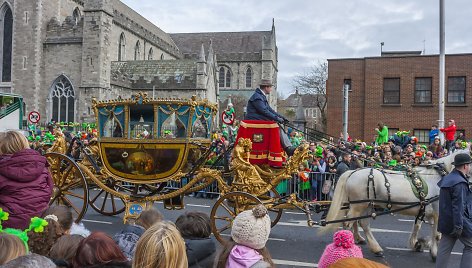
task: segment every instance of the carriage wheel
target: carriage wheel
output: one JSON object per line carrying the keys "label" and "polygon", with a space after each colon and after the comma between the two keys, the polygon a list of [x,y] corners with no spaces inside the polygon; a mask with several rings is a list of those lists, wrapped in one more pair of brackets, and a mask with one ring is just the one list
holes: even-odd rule
{"label": "carriage wheel", "polygon": [[230,236],[231,232],[232,223],[235,217],[240,213],[245,210],[251,209],[255,206],[262,203],[258,198],[252,195],[245,192],[231,192],[222,196],[217,200],[212,209],[210,214],[211,224],[212,231],[215,237],[219,242],[223,244],[227,242]]}
{"label": "carriage wheel", "polygon": [[[97,186],[93,186],[90,190],[90,199],[89,203],[92,208],[99,213],[103,215],[110,216],[118,215],[125,211],[125,203],[123,199],[112,194]],[[112,178],[107,178],[104,182],[106,186],[117,191],[121,191],[123,187],[121,182],[116,181]]]}
{"label": "carriage wheel", "polygon": [[54,190],[49,205],[56,204],[65,205],[71,208],[74,215],[76,223],[80,222],[87,210],[88,194],[88,186],[84,175],[74,160],[67,156],[59,153],[48,153],[44,155],[47,159],[49,164],[49,170],[53,179],[54,185]]}
{"label": "carriage wheel", "polygon": [[[271,220],[271,227],[274,227],[279,221],[283,213],[283,209],[279,208],[268,208],[269,215]],[[270,192],[273,197],[266,195],[257,197],[262,201],[263,204],[268,204],[266,203],[272,202],[273,199],[277,199],[276,200],[280,199],[280,195],[275,189],[271,189]]]}

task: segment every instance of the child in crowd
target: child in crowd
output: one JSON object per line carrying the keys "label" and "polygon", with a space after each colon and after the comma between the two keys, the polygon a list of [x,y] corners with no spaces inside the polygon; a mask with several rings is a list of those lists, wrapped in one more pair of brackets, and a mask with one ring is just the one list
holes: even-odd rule
{"label": "child in crowd", "polygon": [[77,249],[75,256],[72,261],[73,268],[90,267],[102,267],[125,268],[129,268],[130,264],[125,256],[113,240],[113,239],[103,232],[92,232],[91,235],[81,241]]}
{"label": "child in crowd", "polygon": [[262,205],[258,205],[251,210],[244,211],[237,215],[232,224],[231,237],[232,239],[225,244],[223,250],[217,259],[217,268],[226,268],[239,267],[243,268],[258,267],[274,267],[274,264],[270,255],[266,247],[266,243],[269,237],[271,226],[271,222],[266,208]]}
{"label": "child in crowd", "polygon": [[49,252],[51,248],[56,242],[64,233],[58,221],[57,216],[53,215],[48,215],[43,219],[48,222],[44,228],[44,232],[36,232],[32,230],[28,232],[28,245],[31,252],[45,256],[48,256]]}
{"label": "child in crowd", "polygon": [[215,242],[210,238],[211,232],[210,219],[208,215],[202,212],[187,212],[178,217],[175,224],[178,230],[179,230],[185,241],[188,263],[190,268],[198,268],[213,267],[213,262],[216,250]]}
{"label": "child in crowd", "polygon": [[75,256],[77,252],[77,249],[80,243],[84,238],[83,236],[79,235],[64,235],[60,237],[52,247],[49,253],[49,256],[58,267],[66,267],[66,268],[71,266],[72,260]]}
{"label": "child in crowd", "polygon": [[62,205],[56,205],[48,208],[41,216],[45,217],[48,215],[54,215],[58,218],[58,222],[63,230],[64,234],[77,234],[86,237],[90,235],[90,231],[85,228],[82,223],[76,224],[73,220],[73,215],[70,208],[66,206]]}
{"label": "child in crowd", "polygon": [[179,232],[173,223],[164,221],[161,221],[154,225],[144,232],[137,244],[132,267],[137,268],[149,267],[156,268],[187,268],[188,266],[185,244],[183,239]]}
{"label": "child in crowd", "polygon": [[[312,186],[310,182],[309,175],[309,170],[304,164],[300,164],[299,167],[298,171],[299,187],[299,195],[302,199],[306,200],[309,196],[310,190]],[[313,188],[315,189],[314,191],[316,194],[316,184]]]}
{"label": "child in crowd", "polygon": [[350,257],[363,258],[362,251],[360,247],[354,244],[354,237],[351,231],[347,230],[342,230],[335,233],[333,237],[333,243],[329,244],[325,249],[318,263],[318,268],[326,268],[331,267],[331,265],[339,260]]}
{"label": "child in crowd", "polygon": [[142,212],[138,217],[135,223],[136,224],[128,225],[122,231],[116,234],[113,238],[121,250],[128,260],[132,260],[133,256],[135,252],[137,242],[144,232],[148,229],[154,224],[163,220],[163,216],[158,210],[154,209],[150,209]]}
{"label": "child in crowd", "polygon": [[14,235],[9,234],[5,233],[0,233],[0,265],[2,265],[16,258],[27,254],[27,250],[25,246],[25,245],[20,238]]}

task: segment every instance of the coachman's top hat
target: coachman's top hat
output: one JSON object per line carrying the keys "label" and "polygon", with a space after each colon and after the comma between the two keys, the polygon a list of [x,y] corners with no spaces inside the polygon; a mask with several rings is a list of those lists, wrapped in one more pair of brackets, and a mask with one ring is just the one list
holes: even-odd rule
{"label": "coachman's top hat", "polygon": [[269,79],[262,79],[260,83],[260,86],[273,86],[273,84],[271,80]]}
{"label": "coachman's top hat", "polygon": [[456,155],[455,154],[453,165],[456,166],[460,166],[465,164],[469,164],[472,163],[472,160],[470,155],[466,153],[460,153]]}

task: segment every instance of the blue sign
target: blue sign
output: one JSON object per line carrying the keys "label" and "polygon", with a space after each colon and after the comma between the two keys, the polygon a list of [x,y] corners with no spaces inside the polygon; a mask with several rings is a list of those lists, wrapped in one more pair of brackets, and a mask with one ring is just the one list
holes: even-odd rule
{"label": "blue sign", "polygon": [[139,204],[134,204],[129,207],[129,213],[132,215],[138,215],[143,211],[143,207]]}

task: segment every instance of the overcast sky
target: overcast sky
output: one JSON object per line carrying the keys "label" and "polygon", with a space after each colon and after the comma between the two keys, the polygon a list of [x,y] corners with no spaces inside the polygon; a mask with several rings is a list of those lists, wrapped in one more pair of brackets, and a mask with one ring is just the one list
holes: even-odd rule
{"label": "overcast sky", "polygon": [[[273,17],[275,22],[279,59],[278,88],[285,95],[293,91],[292,82],[294,76],[306,72],[307,68],[321,60],[337,58],[367,57],[380,55],[380,42],[384,42],[383,51],[412,50],[425,50],[426,54],[439,54],[439,0],[274,0],[232,0],[227,1],[215,0],[121,0],[168,33],[188,32],[247,31],[270,30]],[[472,52],[472,0],[446,0],[446,53],[465,53]]]}

